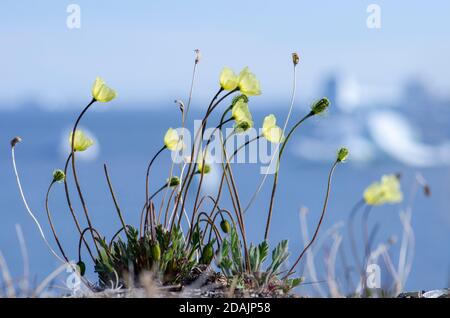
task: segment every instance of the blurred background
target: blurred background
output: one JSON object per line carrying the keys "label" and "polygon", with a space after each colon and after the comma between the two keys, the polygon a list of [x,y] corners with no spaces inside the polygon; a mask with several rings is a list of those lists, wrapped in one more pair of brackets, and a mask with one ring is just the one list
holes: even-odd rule
{"label": "blurred background", "polygon": [[[441,1],[347,1],[343,4],[336,1],[229,1],[212,4],[207,1],[132,1],[5,1],[0,4],[0,189],[0,249],[15,277],[21,277],[23,263],[14,224],[21,224],[30,258],[32,280],[40,281],[57,266],[23,207],[15,182],[10,157],[9,140],[18,134],[24,141],[16,147],[17,162],[30,205],[44,225],[49,239],[52,235],[46,221],[44,199],[53,169],[62,168],[68,151],[67,136],[79,112],[90,99],[90,88],[96,76],[102,76],[120,95],[112,103],[95,105],[81,124],[96,139],[96,145],[79,162],[80,178],[94,222],[108,238],[120,227],[103,173],[102,165],[106,161],[127,222],[138,225],[140,209],[145,198],[145,171],[148,161],[160,147],[167,127],[180,127],[180,115],[174,99],[187,101],[194,58],[194,49],[200,49],[202,54],[197,73],[189,122],[202,116],[210,99],[218,89],[218,77],[223,65],[237,70],[248,65],[261,81],[263,95],[251,98],[250,105],[257,126],[261,126],[264,116],[273,112],[282,123],[287,114],[292,83],[292,52],[299,52],[297,97],[291,123],[305,114],[313,100],[328,96],[333,103],[327,115],[312,119],[299,129],[289,146],[281,169],[271,236],[272,244],[289,237],[293,253],[300,251],[303,244],[299,218],[300,207],[308,207],[308,225],[312,234],[321,211],[327,174],[338,147],[345,144],[351,151],[349,162],[337,170],[323,232],[339,222],[346,222],[350,211],[368,185],[385,174],[400,173],[405,200],[403,204],[378,207],[371,213],[370,225],[379,227],[373,246],[394,237],[401,238],[402,228],[398,213],[412,205],[412,224],[416,238],[413,267],[405,289],[418,290],[448,287],[450,275],[450,125],[450,80],[449,3]],[[78,237],[64,202],[64,193],[61,185],[52,193],[51,204],[56,226],[62,240],[75,260]],[[251,241],[262,240],[271,186],[270,177],[246,217]],[[261,178],[258,164],[235,165],[241,198],[247,203]],[[168,177],[170,163],[169,155],[165,154],[152,173],[155,190]],[[431,198],[411,195],[418,172],[426,179],[432,190]],[[316,285],[327,276],[320,252],[316,258],[318,273]],[[379,21],[375,28],[369,21],[373,16],[372,4],[376,5]],[[213,191],[217,181],[213,172],[204,191]],[[393,259],[398,259],[399,240],[388,251]],[[349,250],[345,237],[340,249]],[[72,19],[78,11],[79,26]],[[382,279],[387,282],[389,273],[384,271]],[[344,269],[335,274],[343,279]]]}

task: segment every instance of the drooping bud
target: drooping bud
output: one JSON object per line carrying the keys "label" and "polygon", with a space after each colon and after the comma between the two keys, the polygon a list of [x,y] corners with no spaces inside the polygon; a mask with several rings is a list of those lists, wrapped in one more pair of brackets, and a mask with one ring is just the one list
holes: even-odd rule
{"label": "drooping bud", "polygon": [[161,250],[158,242],[153,242],[155,243],[151,243],[150,248],[152,259],[155,261],[159,261],[161,257]]}
{"label": "drooping bud", "polygon": [[321,114],[322,113],[329,107],[330,103],[329,99],[325,97],[322,98],[314,103],[311,108],[312,113],[315,115]]}
{"label": "drooping bud", "polygon": [[294,66],[295,66],[299,63],[300,59],[298,53],[294,52],[293,54],[292,52],[292,58]]}
{"label": "drooping bud", "polygon": [[59,182],[59,183],[64,181],[65,179],[65,174],[62,170],[58,169],[56,170],[54,170],[53,175],[53,181],[55,182]]}
{"label": "drooping bud", "polygon": [[180,178],[177,176],[173,176],[175,177],[170,178],[170,180],[168,180],[168,183],[170,187],[172,187],[176,186],[180,184]]}
{"label": "drooping bud", "polygon": [[14,148],[16,144],[21,142],[22,140],[22,138],[18,136],[17,136],[13,138],[10,143],[12,145],[10,146]]}
{"label": "drooping bud", "polygon": [[201,59],[202,59],[202,55],[199,49],[195,49],[194,51],[195,55],[195,64],[198,64]]}
{"label": "drooping bud", "polygon": [[223,219],[220,224],[220,226],[223,232],[225,233],[229,233],[230,231],[230,224],[227,220]]}
{"label": "drooping bud", "polygon": [[86,266],[84,262],[80,260],[76,265],[77,265],[79,272],[81,276],[84,276],[86,270]]}
{"label": "drooping bud", "polygon": [[201,263],[207,265],[209,265],[211,262],[214,256],[214,252],[212,243],[211,242],[206,245],[205,246],[202,252],[201,259]]}
{"label": "drooping bud", "polygon": [[337,161],[340,162],[344,162],[347,158],[349,154],[349,150],[347,148],[343,147],[339,149],[337,155]]}

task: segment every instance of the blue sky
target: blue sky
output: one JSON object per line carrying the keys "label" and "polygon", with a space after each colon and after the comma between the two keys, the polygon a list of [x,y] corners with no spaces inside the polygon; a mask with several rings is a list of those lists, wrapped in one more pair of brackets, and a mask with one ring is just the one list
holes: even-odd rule
{"label": "blue sky", "polygon": [[[164,101],[171,102],[176,98],[185,98],[188,90],[193,58],[193,49],[198,48],[203,52],[194,96],[199,103],[215,93],[219,71],[226,65],[236,69],[248,65],[261,80],[264,95],[260,99],[265,102],[288,100],[291,84],[291,52],[298,51],[302,58],[299,70],[299,94],[304,98],[312,98],[320,93],[320,84],[329,73],[337,73],[346,78],[350,78],[380,95],[395,96],[407,78],[416,77],[425,81],[436,94],[449,94],[450,82],[448,56],[450,56],[450,23],[448,19],[450,3],[442,1],[365,1],[361,0],[335,1],[226,1],[222,2],[202,1],[42,1],[2,0],[0,4],[0,38],[2,43],[0,53],[0,107],[10,107],[14,104],[34,100],[54,109],[85,101],[89,98],[90,85],[98,74],[120,93],[118,101],[125,104],[148,100],[148,107]],[[367,29],[367,6],[373,2],[381,6],[381,30]],[[81,6],[81,29],[66,28],[67,5],[75,3]]]}

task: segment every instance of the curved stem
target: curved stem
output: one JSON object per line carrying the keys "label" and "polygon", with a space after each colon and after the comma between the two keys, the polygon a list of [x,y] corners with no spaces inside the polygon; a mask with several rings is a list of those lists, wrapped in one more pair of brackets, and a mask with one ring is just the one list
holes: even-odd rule
{"label": "curved stem", "polygon": [[[69,190],[67,180],[67,176],[68,166],[72,156],[72,153],[70,153],[66,161],[64,168],[64,173],[66,177],[65,179],[64,177],[64,185],[66,200],[68,206],[73,219],[78,231],[80,236],[81,236],[82,232],[82,229],[80,225],[77,217],[74,210],[71,202]],[[95,259],[89,246],[87,242],[83,236],[83,241],[89,254],[91,258],[94,262]]]}
{"label": "curved stem", "polygon": [[[294,103],[296,94],[297,79],[297,75],[296,68],[297,64],[295,62],[293,65],[293,81],[291,97],[288,114],[284,123],[283,130],[283,135],[286,130],[289,120],[291,116]],[[256,199],[256,198],[262,189],[268,175],[269,174],[264,174],[257,189],[253,194],[245,208],[243,212],[244,213],[247,211]],[[269,166],[273,164],[272,163],[275,158],[276,153],[278,150],[278,146],[280,145],[277,145],[275,152],[270,161]]]}
{"label": "curved stem", "polygon": [[66,261],[66,262],[70,262],[69,261],[64,251],[62,246],[56,233],[49,208],[48,202],[49,200],[49,196],[51,189],[55,182],[54,179],[50,184],[47,191],[45,199],[45,207],[49,223],[54,237],[60,251],[63,257]]}
{"label": "curved stem", "polygon": [[[165,144],[153,157],[150,162],[147,168],[146,175],[146,201],[145,206],[146,206],[145,210],[148,211],[149,209],[149,204],[148,206],[149,198],[149,177],[150,169],[152,165],[155,160],[159,155],[162,151],[166,149],[166,148]],[[150,220],[151,226],[151,233],[152,237],[154,237],[153,228],[153,219],[151,216]]]}
{"label": "curved stem", "polygon": [[106,163],[104,165],[104,171],[105,175],[112,198],[117,212],[121,223],[123,228],[127,235],[129,234],[122,214],[115,195],[109,175]]}
{"label": "curved stem", "polygon": [[264,240],[268,239],[269,232],[271,219],[272,215],[276,189],[277,187],[278,175],[281,157],[285,148],[286,145],[289,140],[294,132],[305,120],[314,115],[314,113],[310,112],[293,126],[287,136],[280,149],[277,162],[276,164],[276,168],[270,201],[268,214],[266,224],[265,232],[264,236]]}
{"label": "curved stem", "polygon": [[[233,118],[228,118],[230,119],[224,120],[222,119],[220,123],[213,131],[210,137],[208,138],[202,158],[202,167],[205,167],[206,160],[206,156],[209,145],[211,143],[212,139],[211,140],[212,137],[218,129],[220,130],[224,124],[225,124],[233,120]],[[204,176],[204,169],[201,170],[199,184],[197,190],[196,197],[194,203],[194,207],[191,220],[191,225],[194,220],[197,209],[197,206],[200,195],[201,189],[202,184]],[[192,232],[192,227],[190,232],[191,234]],[[227,110],[225,113],[229,112]]]}
{"label": "curved stem", "polygon": [[46,238],[46,237],[44,233],[40,224],[31,210],[25,197],[20,180],[15,160],[15,147],[13,146],[12,145],[11,150],[13,167],[20,194],[23,202],[28,213],[31,217],[36,225],[42,238],[47,246],[51,252],[57,259],[63,263],[65,263],[65,260],[64,260],[58,256],[58,255],[51,246]]}
{"label": "curved stem", "polygon": [[335,169],[339,161],[336,161],[333,165],[330,171],[328,178],[326,195],[325,198],[322,213],[315,231],[311,240],[305,247],[301,253],[288,272],[283,279],[285,279],[291,275],[298,264],[307,250],[309,249],[314,242],[317,236],[325,215],[327,207],[329,195],[330,194],[332,177]]}
{"label": "curved stem", "polygon": [[90,219],[88,211],[84,197],[82,193],[77,174],[76,170],[75,159],[75,151],[74,147],[75,143],[75,136],[78,125],[81,119],[90,107],[96,100],[92,98],[92,100],[82,111],[78,117],[73,128],[72,133],[71,154],[72,160],[72,170],[74,179],[81,203],[88,223],[93,241],[98,253],[99,251],[98,246],[96,241],[95,241],[92,223]]}
{"label": "curved stem", "polygon": [[[142,228],[143,230],[142,234],[143,233],[144,233],[147,227],[147,221],[149,213],[151,215],[153,214],[148,212],[150,212],[150,211],[153,198],[168,186],[168,183],[167,183],[162,186],[156,191],[152,194],[144,206],[141,213],[141,225],[140,227],[142,232]],[[144,222],[145,219],[145,223],[143,228],[142,226],[143,221]],[[149,219],[153,219],[152,215]],[[156,219],[155,221],[154,219],[155,223],[154,225],[156,226]]]}
{"label": "curved stem", "polygon": [[[83,240],[84,242],[84,237],[85,233],[89,230],[92,233],[96,233],[98,237],[101,237],[97,230],[93,229],[95,228],[90,228],[88,227],[84,229],[83,229],[80,235],[80,237],[78,247],[78,253],[79,261],[81,261],[81,244]],[[95,235],[94,237],[94,241],[96,241]],[[94,264],[96,260],[94,258]]]}

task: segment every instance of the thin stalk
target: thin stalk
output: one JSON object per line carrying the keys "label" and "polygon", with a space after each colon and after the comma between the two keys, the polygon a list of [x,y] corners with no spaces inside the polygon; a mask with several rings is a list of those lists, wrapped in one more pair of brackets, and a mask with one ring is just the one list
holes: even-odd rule
{"label": "thin stalk", "polygon": [[[296,69],[297,63],[293,62],[293,81],[291,97],[290,101],[288,114],[284,123],[283,128],[283,135],[286,130],[289,120],[291,116],[293,107],[295,100],[296,95],[297,79],[297,74]],[[257,189],[253,194],[250,200],[246,206],[243,212],[243,213],[247,212],[251,205],[253,204],[261,190],[266,180],[267,176],[265,173]],[[271,165],[279,148],[278,144],[277,147],[270,161],[269,166]]]}
{"label": "thin stalk", "polygon": [[55,184],[55,183],[54,179],[50,184],[47,191],[45,201],[45,207],[49,223],[54,237],[60,251],[63,257],[66,261],[67,262],[69,262],[69,260],[66,255],[58,237],[56,233],[49,208],[48,202],[49,200],[49,195],[53,185]]}
{"label": "thin stalk", "polygon": [[63,259],[58,256],[58,255],[51,246],[46,238],[45,234],[44,233],[40,224],[31,210],[25,197],[20,180],[18,172],[16,165],[15,156],[15,146],[11,146],[11,150],[13,167],[20,194],[23,202],[28,213],[31,217],[36,225],[42,238],[47,246],[51,252],[57,259],[63,263],[67,263]]}
{"label": "thin stalk", "polygon": [[128,230],[125,222],[120,208],[116,198],[115,194],[109,175],[106,163],[104,165],[104,171],[105,175],[108,185],[117,213],[123,228],[127,235],[128,237]]}
{"label": "thin stalk", "polygon": [[[151,195],[147,202],[144,206],[141,213],[141,229],[142,227],[142,220],[145,220],[145,223],[147,223],[148,215],[150,214],[151,216],[151,213],[149,213],[151,205],[151,202],[156,195],[158,194],[168,186],[168,183],[167,183],[162,186],[156,191]],[[144,231],[145,233],[146,226],[145,224],[144,227]],[[145,214],[145,218],[144,216]]]}
{"label": "thin stalk", "polygon": [[92,99],[90,103],[84,108],[78,117],[73,128],[72,133],[71,154],[72,160],[72,170],[74,179],[81,203],[88,223],[93,241],[98,253],[99,251],[98,246],[96,241],[95,241],[92,223],[90,219],[88,211],[84,197],[82,193],[77,174],[76,170],[75,159],[75,151],[74,147],[75,141],[75,136],[76,130],[81,119],[90,107],[96,100]]}
{"label": "thin stalk", "polygon": [[[207,150],[212,139],[211,139],[217,130],[222,128],[222,126],[229,122],[233,120],[233,118],[230,118],[226,120],[221,120],[220,124],[214,129],[211,135],[208,139],[203,153],[202,162],[202,167],[205,167]],[[191,221],[191,225],[194,220],[196,211],[197,211],[197,206],[200,195],[201,189],[202,184],[204,176],[204,168],[200,173],[200,177],[199,184],[197,190],[196,197],[194,203],[194,208]],[[191,231],[189,232],[192,232],[192,228]]]}
{"label": "thin stalk", "polygon": [[[197,131],[194,142],[192,147],[191,162],[190,162],[185,182],[183,182],[181,189],[182,194],[184,189],[184,199],[182,204],[181,211],[183,211],[189,187],[195,173],[195,167],[193,171],[190,169],[194,167],[197,160],[197,156],[194,162],[194,155],[195,151],[194,151],[199,135],[200,131]],[[207,120],[209,116],[220,103],[226,98],[237,91],[238,89],[233,90],[227,93],[215,102],[215,101],[219,95],[223,90],[221,87],[216,95],[215,95],[208,108],[205,116],[202,121],[201,129],[201,133],[200,144],[203,139],[204,133],[206,128]],[[178,225],[180,225],[182,215],[181,213],[179,218]],[[176,209],[178,210],[179,200],[178,198],[176,205]],[[186,186],[185,189],[182,187]]]}
{"label": "thin stalk", "polygon": [[[83,229],[80,236],[78,247],[78,258],[80,262],[81,260],[81,249],[82,241],[84,240],[84,236],[85,234],[88,230],[92,233],[96,233],[98,237],[101,237],[97,230],[96,229],[87,227],[88,228]],[[94,237],[94,242],[96,239],[94,235]],[[94,258],[94,264],[96,260]],[[108,253],[110,252],[108,251],[107,251]]]}
{"label": "thin stalk", "polygon": [[332,177],[335,169],[339,162],[340,161],[336,161],[333,165],[330,171],[328,178],[326,195],[325,198],[322,213],[315,231],[311,240],[305,247],[288,272],[284,277],[283,280],[290,276],[293,272],[295,268],[298,264],[307,250],[311,247],[315,240],[318,234],[319,230],[324,218],[326,212],[331,186]]}
{"label": "thin stalk", "polygon": [[[70,153],[66,161],[64,168],[64,173],[66,177],[65,179],[64,177],[64,185],[66,200],[68,206],[71,214],[80,236],[81,236],[82,232],[82,229],[80,225],[72,205],[67,181],[67,176],[68,166],[72,156],[72,153]],[[87,242],[83,236],[83,241],[89,254],[90,254],[92,260],[94,261],[95,259],[89,246]]]}
{"label": "thin stalk", "polygon": [[[197,131],[194,140],[193,144],[191,148],[191,156],[187,173],[186,172],[186,177],[183,181],[180,188],[180,194],[183,194],[185,188],[187,184],[187,181],[189,184],[191,179],[190,176],[192,167],[194,160],[194,154],[195,146],[197,142],[197,139],[199,136],[200,131]],[[202,121],[202,125],[201,129],[203,132],[203,126],[206,126],[207,119],[209,112],[209,110],[213,107],[214,103],[220,94],[223,90],[221,87],[211,100],[209,105],[205,116]],[[178,194],[174,209],[175,211],[175,216],[177,213],[178,207],[182,196]],[[178,222],[178,226],[181,221],[181,215],[180,218]],[[182,209],[183,211],[184,206],[183,204]],[[170,233],[171,235],[171,230]]]}
{"label": "thin stalk", "polygon": [[294,132],[305,120],[314,115],[314,113],[310,112],[293,126],[282,145],[279,153],[277,163],[272,190],[270,202],[269,206],[269,210],[267,218],[265,231],[264,240],[268,239],[269,232],[271,219],[273,210],[274,199],[277,186],[278,176],[280,164],[281,157],[285,148],[286,145],[289,140]]}
{"label": "thin stalk", "polygon": [[[146,204],[149,202],[149,179],[150,169],[152,165],[155,160],[166,148],[165,144],[154,156],[149,163],[146,173],[146,202],[145,200],[146,206],[146,210],[150,209],[148,208],[150,207]],[[153,226],[153,221],[151,217],[150,221],[151,225],[151,234],[154,239]]]}

